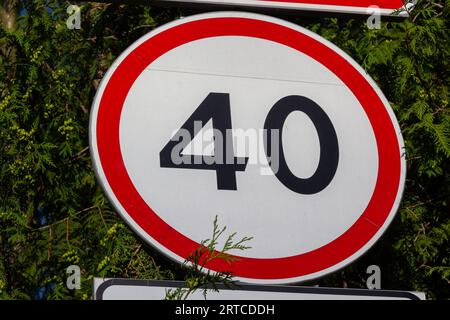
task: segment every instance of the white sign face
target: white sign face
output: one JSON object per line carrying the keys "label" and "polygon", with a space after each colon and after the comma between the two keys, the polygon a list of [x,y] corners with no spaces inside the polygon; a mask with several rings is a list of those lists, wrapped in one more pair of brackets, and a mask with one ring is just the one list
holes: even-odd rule
{"label": "white sign face", "polygon": [[355,14],[372,15],[376,14],[385,16],[394,15],[403,17],[408,16],[408,11],[412,10],[413,6],[413,0],[406,4],[404,0],[158,0],[161,2],[184,3],[200,6],[239,7],[249,9],[273,9],[295,11],[317,12],[326,13],[336,13]]}
{"label": "white sign face", "polygon": [[146,241],[177,261],[182,262],[199,247],[201,241],[211,237],[212,222],[217,214],[220,224],[241,236],[252,236],[249,250],[233,252],[239,260],[231,265],[216,261],[207,266],[213,271],[231,271],[239,280],[257,283],[291,283],[314,278],[342,268],[368,250],[389,225],[399,205],[405,177],[403,143],[398,125],[388,103],[376,85],[354,61],[335,46],[313,33],[285,21],[260,15],[237,12],[204,14],[175,21],[155,30],[138,40],[117,59],[104,78],[96,96],[91,117],[91,140],[92,154],[98,176],[109,198],[126,221]]}
{"label": "white sign face", "polygon": [[[240,284],[231,288],[218,284],[218,291],[212,290],[208,290],[206,296],[207,300],[425,300],[425,294],[421,292],[395,291],[387,290],[352,289],[332,288],[310,287],[248,285]],[[94,298],[97,300],[164,300],[168,292],[173,292],[178,288],[186,288],[186,283],[175,281],[145,280],[123,279],[108,279],[94,278]],[[205,300],[202,289],[199,289],[188,295],[187,300]]]}

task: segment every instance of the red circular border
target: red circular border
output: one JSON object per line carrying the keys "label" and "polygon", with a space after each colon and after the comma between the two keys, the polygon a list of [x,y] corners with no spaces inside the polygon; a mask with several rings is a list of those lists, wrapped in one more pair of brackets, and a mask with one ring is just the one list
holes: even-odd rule
{"label": "red circular border", "polygon": [[172,27],[146,40],[127,55],[112,74],[101,97],[96,122],[97,147],[102,169],[115,196],[131,218],[146,232],[161,245],[177,255],[186,259],[199,245],[164,222],[145,202],[135,188],[126,170],[122,156],[119,139],[119,128],[121,111],[128,93],[134,82],[145,68],[156,59],[170,50],[186,43],[204,38],[224,36],[243,36],[264,39],[288,46],[309,56],[322,64],[342,80],[350,89],[363,107],[371,123],[376,139],[379,156],[379,170],[374,192],[366,209],[357,221],[343,234],[328,244],[309,252],[288,257],[266,259],[239,257],[231,266],[222,260],[215,260],[207,266],[213,271],[231,271],[235,276],[253,279],[283,279],[299,277],[318,272],[338,264],[354,254],[370,240],[385,222],[394,204],[398,192],[401,170],[399,144],[391,119],[381,99],[365,77],[343,57],[324,44],[296,30],[267,21],[237,17],[217,17],[192,21]]}

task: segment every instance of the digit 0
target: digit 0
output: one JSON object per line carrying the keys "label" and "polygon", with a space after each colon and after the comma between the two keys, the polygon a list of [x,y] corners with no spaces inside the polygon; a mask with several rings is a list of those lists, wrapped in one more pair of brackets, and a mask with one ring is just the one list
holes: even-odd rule
{"label": "digit 0", "polygon": [[[267,157],[274,173],[280,182],[292,191],[303,194],[314,194],[321,191],[330,184],[336,172],[338,164],[339,154],[338,142],[336,132],[330,119],[320,106],[310,99],[303,96],[291,95],[281,99],[271,108],[265,121],[264,128],[266,132],[264,145]],[[288,168],[284,154],[282,142],[282,134],[284,122],[290,114],[295,111],[299,111],[304,113],[310,118],[316,129],[318,134],[320,146],[320,157],[318,166],[314,174],[310,177],[306,179],[300,178],[294,175]],[[277,168],[274,167],[274,162],[270,161],[272,154],[272,146],[279,146],[279,159]],[[277,136],[279,140],[274,143],[272,140],[272,130],[279,130]]]}

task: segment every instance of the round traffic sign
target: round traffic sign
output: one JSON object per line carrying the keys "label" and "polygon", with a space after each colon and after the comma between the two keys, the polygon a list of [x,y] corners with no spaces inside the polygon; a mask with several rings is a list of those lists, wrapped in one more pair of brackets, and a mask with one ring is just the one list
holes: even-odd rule
{"label": "round traffic sign", "polygon": [[340,49],[312,32],[288,22],[263,15],[233,12],[218,12],[187,17],[159,27],[132,44],[112,65],[100,85],[92,107],[90,130],[91,153],[98,177],[108,197],[125,220],[145,241],[177,261],[182,262],[199,247],[201,241],[211,236],[212,222],[217,214],[220,224],[242,236],[253,236],[248,250],[230,252],[238,259],[230,265],[217,259],[206,266],[212,271],[230,271],[241,281],[260,283],[288,283],[311,279],[334,271],[353,261],[370,248],[392,221],[400,201],[405,179],[405,164],[401,133],[393,112],[383,94],[362,68]]}

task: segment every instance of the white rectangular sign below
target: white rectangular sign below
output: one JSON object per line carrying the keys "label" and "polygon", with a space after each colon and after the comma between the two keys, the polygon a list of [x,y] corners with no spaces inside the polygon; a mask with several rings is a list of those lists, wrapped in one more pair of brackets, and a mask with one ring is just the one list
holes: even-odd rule
{"label": "white rectangular sign below", "polygon": [[[425,294],[421,292],[382,290],[354,289],[290,286],[258,285],[236,284],[233,289],[220,284],[216,286],[220,291],[209,290],[207,294],[207,300],[425,300]],[[185,283],[180,281],[148,280],[124,279],[110,279],[94,278],[94,298],[97,300],[161,300],[165,299],[167,292],[178,288],[186,287]],[[188,300],[204,300],[203,291],[199,289],[188,296]]]}

